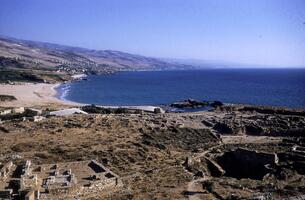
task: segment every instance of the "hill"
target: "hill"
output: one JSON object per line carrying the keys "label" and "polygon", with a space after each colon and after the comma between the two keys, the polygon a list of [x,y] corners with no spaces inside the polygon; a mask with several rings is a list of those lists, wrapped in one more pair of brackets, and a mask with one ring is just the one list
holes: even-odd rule
{"label": "hill", "polygon": [[107,50],[96,50],[42,42],[31,41],[2,37],[0,40],[0,68],[1,72],[0,79],[1,82],[9,80],[14,81],[30,81],[34,82],[47,81],[61,81],[69,79],[71,75],[80,73],[95,74],[103,74],[120,71],[153,70],[177,70],[194,68],[190,65],[180,64],[159,59],[132,54],[119,51]]}

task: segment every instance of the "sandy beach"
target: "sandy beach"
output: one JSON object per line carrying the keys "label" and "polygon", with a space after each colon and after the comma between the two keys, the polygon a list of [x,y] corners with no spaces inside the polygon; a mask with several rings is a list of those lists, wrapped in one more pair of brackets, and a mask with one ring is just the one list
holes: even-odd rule
{"label": "sandy beach", "polygon": [[37,84],[29,83],[24,83],[16,85],[0,84],[0,95],[11,95],[15,96],[18,100],[10,101],[6,101],[0,102],[0,106],[3,107],[18,107],[22,106],[25,107],[36,106],[59,105],[79,105],[76,103],[67,101],[63,101],[57,98],[56,97],[56,92],[55,88],[59,86],[59,84],[49,84],[41,83]]}

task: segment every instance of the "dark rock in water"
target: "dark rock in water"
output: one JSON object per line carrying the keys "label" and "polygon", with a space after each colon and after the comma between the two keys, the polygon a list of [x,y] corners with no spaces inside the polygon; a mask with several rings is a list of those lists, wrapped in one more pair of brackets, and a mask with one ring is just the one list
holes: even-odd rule
{"label": "dark rock in water", "polygon": [[193,100],[195,99],[188,99],[186,100],[185,100],[181,102],[176,102],[170,105],[171,107],[180,108],[196,108],[205,106],[209,105],[208,102]]}
{"label": "dark rock in water", "polygon": [[181,102],[176,102],[171,104],[170,106],[176,108],[198,108],[207,106],[211,106],[215,108],[223,105],[223,103],[219,101],[200,101],[192,99],[188,99]]}

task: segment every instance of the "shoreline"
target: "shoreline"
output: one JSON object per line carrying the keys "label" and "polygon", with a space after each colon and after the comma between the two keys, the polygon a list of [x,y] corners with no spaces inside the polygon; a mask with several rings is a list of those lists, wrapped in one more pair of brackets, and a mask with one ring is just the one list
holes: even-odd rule
{"label": "shoreline", "polygon": [[[53,84],[39,83],[26,83],[22,82],[24,83],[19,83],[14,85],[6,84],[0,84],[0,95],[10,95],[14,96],[17,100],[9,101],[0,101],[0,107],[35,107],[52,106],[59,107],[74,106],[78,106],[91,105],[87,104],[75,102],[64,99],[60,99],[59,92],[55,89],[63,85],[60,83]],[[105,108],[121,108],[134,109],[146,111],[153,112],[155,108],[160,108],[162,113],[164,110],[158,106],[144,105],[146,106],[114,106],[96,105]]]}
{"label": "shoreline", "polygon": [[[0,107],[46,107],[46,106],[59,108],[60,107],[71,107],[73,106],[78,107],[91,104],[87,103],[80,103],[60,98],[61,96],[60,92],[56,89],[62,85],[62,83],[49,84],[45,83],[31,83],[21,82],[14,85],[8,84],[0,84],[0,95],[10,95],[14,96],[18,100],[6,101],[0,101]],[[155,112],[153,110],[160,107],[162,114],[166,109],[160,105],[112,105],[114,106],[106,105],[99,105],[95,105],[103,108],[122,108],[140,110],[151,112]],[[234,107],[246,106],[251,107],[258,107],[262,109],[267,109],[298,110],[305,111],[305,108],[293,108],[278,106],[265,106],[261,105],[241,104],[225,104],[228,105],[234,105]]]}
{"label": "shoreline", "polygon": [[60,98],[61,96],[60,94],[56,89],[62,85],[64,84],[62,83],[58,83],[54,84],[50,89],[54,92],[53,93],[52,97],[66,105],[76,105],[80,106],[82,105],[86,105],[86,104],[75,102],[68,100]]}
{"label": "shoreline", "polygon": [[[97,105],[96,106],[104,108],[116,109],[121,108],[130,109],[141,110],[151,112],[155,112],[153,111],[157,108],[160,109],[161,113],[165,113],[165,111],[162,107],[158,106],[150,105],[131,105],[133,106],[125,105],[116,105],[112,106],[108,105],[99,105],[101,104]],[[61,84],[59,83],[55,85],[51,88],[55,91],[54,97],[59,100],[63,102],[67,103],[70,105],[77,105],[79,106],[90,105],[90,103],[80,103],[71,101],[61,97],[64,92],[63,91],[61,95],[56,89],[56,88],[61,86],[63,83]],[[77,74],[72,76],[73,80],[72,80],[67,83],[70,83],[74,81],[81,81],[89,75],[83,74]]]}
{"label": "shoreline", "polygon": [[[114,109],[123,108],[130,109],[141,110],[150,112],[154,112],[155,107],[156,108],[160,108],[162,113],[166,112],[159,106],[147,105],[135,105],[131,106],[125,105],[116,105],[112,106],[106,105],[101,105],[99,104],[95,106],[106,108]],[[54,85],[52,88],[55,92],[54,97],[59,100],[69,104],[72,105],[77,105],[81,106],[88,105],[92,105],[88,103],[86,103],[88,104],[75,102],[69,100],[63,99],[60,98],[61,95],[57,95],[60,94],[56,89],[56,88],[61,86],[63,84],[56,84],[58,85]],[[83,77],[85,76],[80,76]]]}

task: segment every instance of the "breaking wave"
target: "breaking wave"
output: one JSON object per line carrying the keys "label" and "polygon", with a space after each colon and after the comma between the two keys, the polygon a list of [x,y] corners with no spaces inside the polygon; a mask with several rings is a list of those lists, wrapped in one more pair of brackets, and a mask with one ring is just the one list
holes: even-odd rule
{"label": "breaking wave", "polygon": [[58,89],[58,98],[65,101],[66,100],[67,100],[66,98],[70,91],[71,87],[72,86],[68,84],[65,84],[61,85]]}

